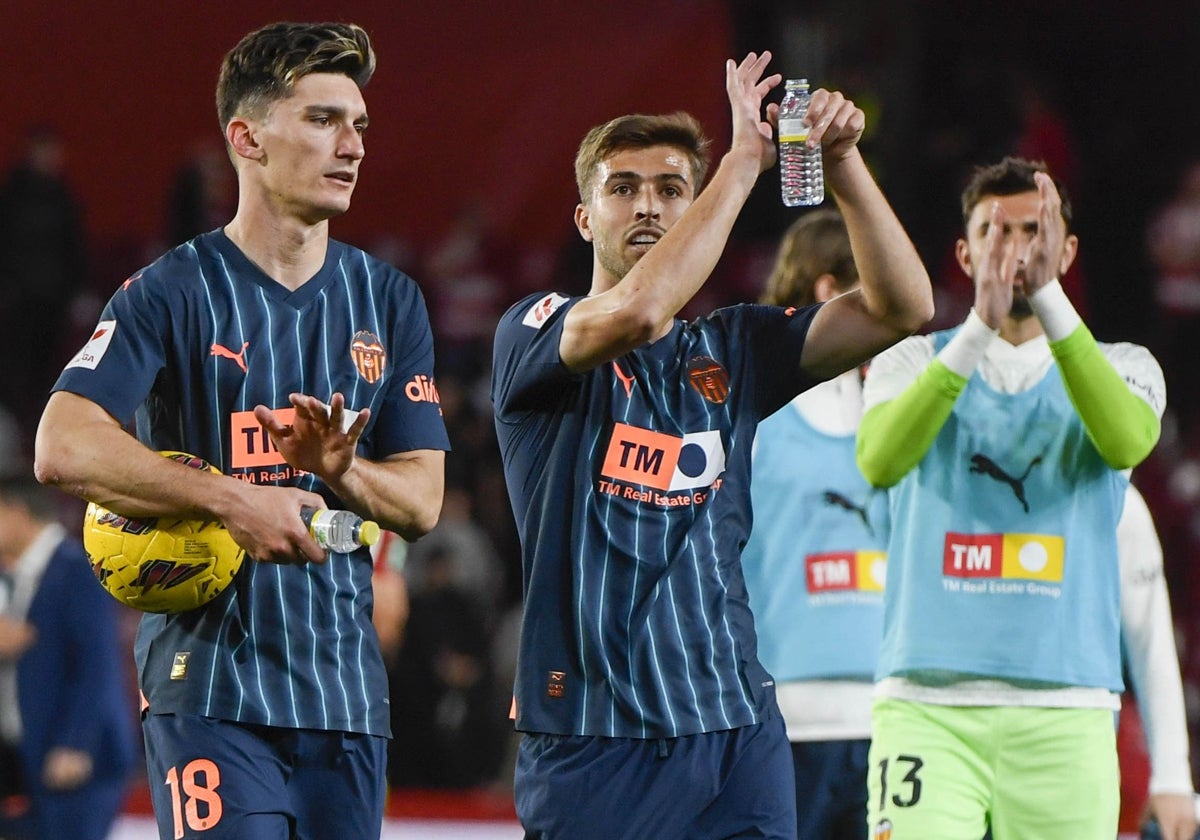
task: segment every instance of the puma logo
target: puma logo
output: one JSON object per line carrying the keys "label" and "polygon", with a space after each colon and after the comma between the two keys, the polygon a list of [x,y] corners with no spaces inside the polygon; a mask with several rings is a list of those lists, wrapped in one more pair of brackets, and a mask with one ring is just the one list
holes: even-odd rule
{"label": "puma logo", "polygon": [[626,376],[615,360],[612,363],[615,374],[624,386],[626,393],[628,399],[632,394],[632,388],[635,381],[633,374]]}
{"label": "puma logo", "polygon": [[866,506],[859,506],[845,496],[838,492],[833,490],[826,490],[823,494],[823,499],[826,504],[842,508],[847,511],[858,515],[870,534],[875,534],[870,523]]}
{"label": "puma logo", "polygon": [[224,346],[216,343],[212,344],[209,355],[227,358],[233,360],[240,368],[244,372],[249,372],[244,357],[249,341],[243,343],[241,350],[235,353]]}
{"label": "puma logo", "polygon": [[1024,482],[1034,466],[1042,462],[1043,458],[1040,454],[1034,458],[1019,478],[1011,476],[985,455],[976,454],[971,456],[970,473],[980,473],[998,481],[1009,485],[1026,513],[1031,511],[1025,495]]}

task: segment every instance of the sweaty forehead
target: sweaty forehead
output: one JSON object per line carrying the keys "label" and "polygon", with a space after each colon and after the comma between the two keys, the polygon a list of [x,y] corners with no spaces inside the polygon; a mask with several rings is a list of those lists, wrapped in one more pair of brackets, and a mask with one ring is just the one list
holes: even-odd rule
{"label": "sweaty forehead", "polygon": [[667,177],[677,177],[691,183],[690,163],[686,154],[675,146],[657,145],[651,147],[619,149],[607,157],[599,164],[597,172],[597,182],[602,183],[615,175],[635,175],[644,179]]}

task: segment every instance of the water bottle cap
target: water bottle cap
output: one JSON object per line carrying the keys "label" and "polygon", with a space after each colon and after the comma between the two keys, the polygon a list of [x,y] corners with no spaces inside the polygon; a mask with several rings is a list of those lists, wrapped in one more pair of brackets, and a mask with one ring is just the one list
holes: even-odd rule
{"label": "water bottle cap", "polygon": [[801,78],[799,79],[790,79],[786,81],[785,89],[789,90],[800,89],[807,89],[809,86],[807,79]]}
{"label": "water bottle cap", "polygon": [[380,528],[376,522],[370,520],[366,520],[361,524],[359,532],[359,540],[362,545],[368,546],[372,546],[378,542],[381,533]]}

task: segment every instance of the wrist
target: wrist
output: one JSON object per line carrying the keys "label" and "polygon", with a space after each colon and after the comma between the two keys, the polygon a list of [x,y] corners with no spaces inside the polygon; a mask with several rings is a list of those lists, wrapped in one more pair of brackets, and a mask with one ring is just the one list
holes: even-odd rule
{"label": "wrist", "polygon": [[1083,321],[1067,296],[1059,280],[1055,278],[1028,296],[1030,305],[1040,322],[1049,341],[1054,342],[1067,338]]}
{"label": "wrist", "polygon": [[938,354],[938,358],[952,371],[964,378],[969,379],[986,353],[988,347],[998,332],[983,321],[974,308],[972,308],[962,326],[958,331]]}

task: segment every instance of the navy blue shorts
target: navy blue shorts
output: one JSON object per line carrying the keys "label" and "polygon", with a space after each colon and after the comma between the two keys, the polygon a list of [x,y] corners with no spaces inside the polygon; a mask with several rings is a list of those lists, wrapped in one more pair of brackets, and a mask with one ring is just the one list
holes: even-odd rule
{"label": "navy blue shorts", "polygon": [[311,840],[379,840],[386,794],[386,738],[362,734],[281,728],[237,723],[193,715],[149,714],[143,720],[150,789],[160,836],[164,840],[217,840],[232,839],[283,840],[296,836]]}
{"label": "navy blue shorts", "polygon": [[791,744],[795,771],[799,840],[860,840],[867,836],[867,784],[869,739],[801,742]]}
{"label": "navy blue shorts", "polygon": [[518,751],[514,787],[516,810],[529,840],[705,840],[709,838],[764,838],[768,840],[794,840],[796,831],[795,794],[791,753],[781,718],[732,730],[657,740],[524,734]]}

